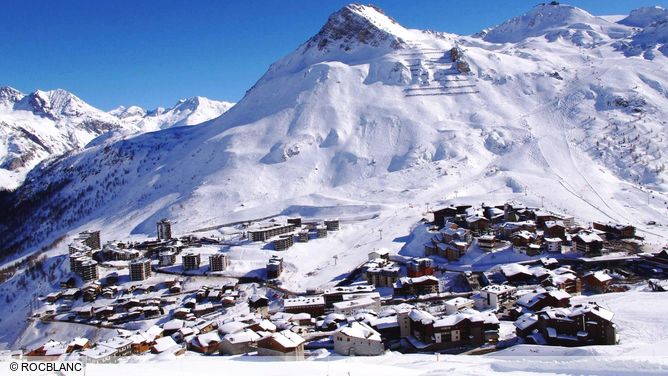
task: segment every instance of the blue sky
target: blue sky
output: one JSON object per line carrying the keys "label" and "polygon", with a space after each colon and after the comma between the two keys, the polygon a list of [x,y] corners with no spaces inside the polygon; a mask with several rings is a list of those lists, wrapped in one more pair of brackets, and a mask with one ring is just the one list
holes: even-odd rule
{"label": "blue sky", "polygon": [[[0,12],[0,86],[8,85],[25,92],[41,89],[62,88],[73,92],[94,106],[107,110],[123,105],[139,105],[146,108],[172,105],[180,98],[201,95],[216,99],[238,101],[275,60],[289,53],[320,29],[329,15],[351,1],[266,0],[262,1],[199,1],[153,0],[133,1],[125,0],[93,1],[3,0]],[[373,2],[406,27],[470,34],[523,13],[539,2],[520,0],[456,0],[426,1],[377,0]],[[623,14],[642,5],[668,5],[668,1],[620,0],[574,0],[569,2],[594,14]]]}

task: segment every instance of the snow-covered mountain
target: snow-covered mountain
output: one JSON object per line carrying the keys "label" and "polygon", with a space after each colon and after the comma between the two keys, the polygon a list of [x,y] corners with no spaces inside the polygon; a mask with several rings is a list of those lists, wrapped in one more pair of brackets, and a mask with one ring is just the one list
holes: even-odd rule
{"label": "snow-covered mountain", "polygon": [[[111,238],[134,234],[154,234],[156,219],[171,217],[177,234],[235,220],[245,220],[278,213],[316,212],[323,207],[349,208],[352,216],[361,205],[383,208],[380,215],[405,209],[407,203],[434,203],[446,199],[504,200],[518,197],[590,219],[608,219],[637,225],[644,234],[660,238],[665,235],[647,228],[646,221],[666,217],[666,156],[668,149],[665,120],[668,114],[668,59],[661,52],[661,41],[642,47],[654,54],[629,55],[621,47],[659,23],[640,28],[610,22],[574,7],[548,4],[532,8],[528,13],[473,36],[407,29],[372,6],[348,5],[331,16],[320,31],[287,56],[272,65],[240,102],[221,116],[196,127],[178,127],[118,140],[110,139],[34,168],[26,184],[2,201],[1,210],[10,214],[1,219],[0,243],[5,252],[34,250],[75,229],[97,227]],[[138,108],[130,110],[127,118],[144,116]],[[397,229],[396,236],[403,236],[408,229]],[[653,199],[648,200],[647,189],[653,189]]]}
{"label": "snow-covered mountain", "polygon": [[0,87],[0,189],[12,189],[18,186],[30,169],[46,158],[64,153],[82,147],[101,134],[120,127],[119,121],[114,117],[89,105],[71,93],[63,90],[37,91],[27,95],[9,87]]}
{"label": "snow-covered mountain", "polygon": [[233,105],[232,103],[216,101],[201,97],[196,97],[178,102],[174,107],[167,110],[158,109],[148,113],[139,107],[120,108],[107,113],[91,106],[73,94],[64,90],[43,91],[39,90],[27,95],[9,87],[0,87],[0,189],[14,189],[20,185],[29,171],[41,161],[83,147],[98,137],[104,134],[103,138],[94,141],[97,143],[106,140],[123,138],[129,135],[177,126],[198,124],[219,116]]}
{"label": "snow-covered mountain", "polygon": [[154,131],[177,126],[183,126],[199,124],[217,117],[231,108],[235,103],[213,100],[200,96],[179,100],[174,107],[168,109],[160,108],[151,111],[147,111],[137,106],[131,106],[127,108],[122,106],[108,113],[115,116],[120,119],[122,123],[142,129],[144,131]]}

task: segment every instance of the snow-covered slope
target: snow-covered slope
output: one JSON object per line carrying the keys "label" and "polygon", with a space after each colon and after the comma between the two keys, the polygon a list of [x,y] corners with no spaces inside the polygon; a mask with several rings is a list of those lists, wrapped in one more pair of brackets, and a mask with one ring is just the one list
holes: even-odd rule
{"label": "snow-covered slope", "polygon": [[[668,112],[668,59],[659,53],[653,60],[626,56],[614,43],[628,41],[638,30],[591,16],[587,12],[568,6],[545,5],[478,37],[406,29],[374,7],[351,5],[332,15],[319,32],[286,57],[275,63],[238,104],[221,116],[196,127],[179,127],[119,140],[100,140],[86,149],[37,167],[31,173],[29,182],[3,202],[2,209],[11,214],[2,220],[0,242],[5,251],[32,251],[78,228],[97,227],[110,238],[136,234],[154,234],[156,219],[171,217],[176,233],[279,213],[290,208],[336,207],[349,208],[352,216],[362,205],[381,207],[379,221],[409,203],[433,203],[452,197],[500,200],[518,198],[571,212],[584,220],[605,219],[633,223],[656,241],[666,234],[647,228],[646,221],[666,219],[666,116]],[[400,222],[391,235],[402,236],[408,232],[409,222]],[[655,191],[648,202],[647,188]]]}
{"label": "snow-covered slope", "polygon": [[89,105],[73,94],[64,90],[39,91],[26,95],[10,87],[0,87],[0,189],[14,189],[20,185],[29,171],[40,162],[47,158],[61,155],[69,151],[81,148],[94,140],[94,144],[113,139],[118,140],[134,134],[158,130],[174,126],[195,125],[219,116],[234,104],[212,100],[202,97],[196,97],[179,101],[174,107],[167,110],[157,109],[149,113],[138,107],[120,108],[106,113]]}
{"label": "snow-covered slope", "polygon": [[235,103],[213,100],[199,96],[191,98],[179,100],[174,107],[168,109],[160,108],[150,111],[146,111],[139,107],[133,106],[126,108],[122,106],[109,112],[120,119],[122,123],[139,128],[143,131],[154,131],[168,128],[176,126],[183,126],[199,124],[217,117],[231,108]]}
{"label": "snow-covered slope", "polygon": [[26,95],[10,87],[1,87],[0,92],[0,189],[13,189],[17,187],[31,168],[46,158],[64,153],[83,146],[94,138],[103,133],[120,127],[119,120],[89,105],[71,93],[63,90],[39,91]]}
{"label": "snow-covered slope", "polygon": [[569,39],[579,45],[585,46],[602,43],[608,38],[620,38],[630,35],[629,30],[599,17],[594,16],[583,10],[572,6],[549,3],[538,5],[525,14],[507,21],[502,24],[482,33],[484,39],[489,42],[496,43],[517,43],[531,37],[544,37],[552,42],[559,38]]}

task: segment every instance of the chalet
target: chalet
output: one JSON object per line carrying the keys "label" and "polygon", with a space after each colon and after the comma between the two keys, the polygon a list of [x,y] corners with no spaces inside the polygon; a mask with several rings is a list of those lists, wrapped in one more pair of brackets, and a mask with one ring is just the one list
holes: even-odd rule
{"label": "chalet", "polygon": [[285,359],[300,360],[304,360],[304,344],[305,340],[297,334],[288,330],[283,330],[283,331],[271,334],[256,341],[257,347],[258,355],[263,356],[279,356]]}
{"label": "chalet", "polygon": [[331,313],[327,315],[319,317],[316,320],[315,326],[317,330],[324,331],[330,331],[335,330],[347,322],[346,316],[338,313]]}
{"label": "chalet", "polygon": [[612,239],[626,239],[635,237],[635,227],[630,225],[625,225],[614,223],[607,223],[593,222],[592,225],[593,229],[605,232],[607,234],[607,238]]}
{"label": "chalet", "polygon": [[489,229],[490,222],[487,218],[475,215],[474,216],[470,216],[465,219],[466,226],[472,233],[480,234],[484,232]]}
{"label": "chalet", "polygon": [[303,312],[311,314],[312,316],[316,316],[323,315],[325,310],[325,298],[321,296],[309,296],[307,297],[300,297],[285,299],[283,303],[284,311],[288,313],[301,313]]}
{"label": "chalet", "polygon": [[341,301],[333,304],[334,312],[337,313],[348,316],[351,316],[361,312],[366,312],[370,311],[375,312],[379,312],[381,307],[380,306],[380,301],[373,299],[369,297],[363,297],[361,298]]}
{"label": "chalet", "polygon": [[151,347],[151,352],[156,354],[167,353],[171,353],[176,351],[180,347],[174,340],[171,336],[166,336],[164,337],[158,338],[155,342]]}
{"label": "chalet", "polygon": [[479,346],[486,342],[490,342],[498,340],[499,321],[493,313],[481,313],[471,309],[467,309],[462,312],[437,318],[424,311],[413,310],[408,313],[399,313],[398,320],[407,317],[409,325],[409,334],[406,338],[412,346],[421,351],[436,351],[465,346]]}
{"label": "chalet", "polygon": [[68,345],[58,341],[53,340],[49,340],[43,345],[35,349],[28,352],[27,356],[42,357],[58,357],[62,355],[67,353]]}
{"label": "chalet", "polygon": [[566,240],[566,227],[562,221],[546,221],[544,225],[544,237],[549,238],[558,238],[562,240]]}
{"label": "chalet", "polygon": [[587,288],[592,291],[599,293],[603,293],[607,292],[610,287],[612,281],[612,277],[603,271],[596,271],[594,272],[588,272],[583,276],[583,280]]}
{"label": "chalet", "polygon": [[353,322],[338,330],[332,337],[334,344],[334,351],[341,355],[354,356],[373,356],[382,354],[385,350],[380,334],[368,325],[361,322]]}
{"label": "chalet", "polygon": [[526,266],[521,264],[514,263],[512,264],[508,264],[502,265],[500,269],[502,273],[506,279],[510,284],[517,285],[528,284],[533,280],[534,276],[532,271]]}
{"label": "chalet", "polygon": [[496,243],[496,238],[495,236],[490,234],[491,235],[484,235],[477,238],[477,243],[479,247],[485,250],[489,250],[493,249]]}
{"label": "chalet", "polygon": [[72,353],[74,351],[79,351],[91,348],[92,346],[91,342],[86,338],[82,337],[77,337],[68,343],[66,352],[68,353]]}
{"label": "chalet", "polygon": [[535,233],[528,232],[523,230],[516,232],[511,235],[510,240],[514,247],[527,247],[531,244],[535,242],[537,237]]}
{"label": "chalet", "polygon": [[479,304],[484,308],[489,308],[496,309],[505,303],[511,300],[518,288],[508,285],[489,285],[480,289],[479,296]]}
{"label": "chalet", "polygon": [[61,291],[58,291],[50,293],[45,297],[45,300],[49,303],[54,303],[59,300],[62,296],[62,292]]}
{"label": "chalet", "polygon": [[113,356],[125,356],[130,355],[132,350],[131,348],[132,342],[125,338],[117,337],[113,337],[107,341],[99,342],[96,347],[100,347],[102,346],[110,348],[114,350]]}
{"label": "chalet", "polygon": [[255,322],[248,326],[248,329],[252,330],[256,332],[267,332],[272,333],[277,331],[277,326],[271,321],[264,319],[266,320],[259,320]]}
{"label": "chalet", "polygon": [[536,313],[523,315],[515,324],[517,336],[523,338],[529,343],[563,346],[604,345],[612,345],[618,343],[618,337],[616,331],[616,325],[612,323],[613,313],[593,303],[588,303],[562,308],[547,308]]}
{"label": "chalet", "polygon": [[356,285],[354,286],[341,286],[328,289],[323,292],[323,296],[326,308],[332,308],[335,302],[343,301],[343,295],[360,294],[364,294],[371,293],[375,291],[375,287],[371,285]]}
{"label": "chalet", "polygon": [[131,350],[132,354],[142,354],[149,351],[151,347],[155,340],[150,336],[146,336],[145,333],[139,333],[129,336],[128,338],[131,342]]}
{"label": "chalet", "polygon": [[532,233],[536,233],[536,226],[534,221],[526,220],[528,221],[514,222],[506,222],[502,224],[498,227],[497,234],[500,238],[505,240],[509,240],[512,234],[520,231],[524,231]]}
{"label": "chalet", "polygon": [[84,359],[86,363],[109,363],[116,362],[115,355],[115,350],[112,348],[98,345],[98,346],[80,352],[80,356]]}
{"label": "chalet", "polygon": [[532,292],[528,293],[518,298],[517,305],[521,306],[533,311],[538,311],[546,307],[551,307],[555,308],[560,307],[568,307],[570,303],[570,294],[562,290],[551,290],[539,289]]}
{"label": "chalet", "polygon": [[226,355],[236,355],[256,351],[256,343],[261,337],[255,332],[249,329],[242,329],[244,330],[226,334],[222,339],[219,352]]}
{"label": "chalet", "polygon": [[253,310],[263,316],[267,316],[268,314],[269,299],[265,295],[254,294],[249,297],[248,304],[250,309]]}
{"label": "chalet", "polygon": [[169,321],[168,321],[163,324],[163,333],[165,336],[169,336],[175,333],[181,329],[185,324],[185,321],[176,318]]}
{"label": "chalet", "polygon": [[451,315],[459,312],[465,309],[473,309],[475,304],[474,300],[469,299],[461,297],[457,297],[444,302],[444,306],[447,314]]}
{"label": "chalet", "polygon": [[211,354],[218,353],[219,349],[221,345],[221,339],[217,332],[213,331],[198,335],[188,343],[188,349],[197,352],[204,354]]}
{"label": "chalet", "polygon": [[603,239],[594,233],[592,232],[585,232],[583,231],[572,237],[573,248],[577,251],[585,254],[586,255],[600,255],[603,250]]}
{"label": "chalet", "polygon": [[543,239],[544,241],[545,247],[547,252],[554,253],[562,253],[562,239],[558,238],[550,238],[548,237]]}
{"label": "chalet", "polygon": [[450,206],[442,209],[436,210],[433,212],[434,220],[433,224],[441,228],[444,226],[447,219],[453,218],[459,214],[459,210],[454,206]]}
{"label": "chalet", "polygon": [[393,286],[395,296],[402,296],[419,295],[430,294],[439,292],[439,280],[433,276],[423,276],[418,278],[404,277],[400,278]]}
{"label": "chalet", "polygon": [[[579,294],[581,291],[581,281],[572,271],[568,270],[566,272],[560,273],[551,273],[546,279],[542,281],[541,286],[550,286],[565,291],[570,294]],[[558,270],[562,268],[556,269]]]}
{"label": "chalet", "polygon": [[417,277],[428,275],[433,275],[434,271],[433,260],[429,258],[417,258],[409,261],[407,265],[407,276],[412,278]]}
{"label": "chalet", "polygon": [[69,278],[61,280],[60,284],[60,288],[63,289],[70,289],[75,287],[76,283],[76,281],[74,277],[69,277]]}

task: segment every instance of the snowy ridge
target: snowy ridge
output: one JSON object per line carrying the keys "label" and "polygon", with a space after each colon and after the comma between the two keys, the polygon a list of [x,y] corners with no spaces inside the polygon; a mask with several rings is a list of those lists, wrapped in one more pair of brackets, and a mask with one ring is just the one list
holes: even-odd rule
{"label": "snowy ridge", "polygon": [[147,111],[137,106],[121,107],[111,111],[109,113],[119,118],[123,124],[135,127],[144,131],[154,131],[179,126],[195,125],[208,121],[221,115],[232,107],[234,103],[213,100],[200,96],[179,100],[174,107],[167,109],[159,108],[151,111]]}
{"label": "snowy ridge", "polygon": [[[317,216],[326,208],[337,207],[355,217],[361,208],[377,208],[367,215],[379,226],[397,222],[386,230],[389,238],[403,236],[414,222],[394,218],[391,213],[404,212],[406,203],[432,203],[466,197],[479,201],[518,199],[538,205],[545,197],[546,205],[579,216],[584,221],[605,219],[634,224],[655,243],[665,239],[661,230],[647,227],[647,221],[665,217],[666,157],[665,117],[668,106],[668,60],[660,55],[653,60],[626,57],[614,46],[615,40],[605,34],[587,49],[569,41],[556,43],[543,37],[500,45],[480,38],[406,29],[391,25],[385,15],[372,22],[367,18],[382,14],[375,10],[358,14],[348,6],[337,14],[348,14],[354,25],[366,25],[351,35],[374,35],[365,42],[343,35],[343,48],[320,49],[308,42],[273,65],[240,102],[223,115],[196,127],[178,127],[132,137],[100,139],[83,150],[39,166],[1,208],[8,213],[28,213],[3,219],[5,230],[0,241],[6,252],[30,252],[80,228],[95,226],[114,239],[133,234],[153,235],[156,221],[166,217],[173,221],[176,234],[226,223],[280,214],[294,207]],[[586,12],[565,6],[562,12],[592,21]],[[603,22],[607,25],[632,35],[632,27]],[[654,190],[647,205],[647,188]],[[340,249],[351,249],[351,244],[341,243]],[[403,40],[399,48],[392,48],[399,39]]]}
{"label": "snowy ridge", "polygon": [[233,105],[232,103],[215,101],[202,97],[197,97],[180,101],[171,109],[149,113],[138,107],[122,108],[106,113],[91,106],[70,92],[60,89],[45,91],[39,90],[26,95],[10,87],[0,87],[0,189],[14,189],[20,185],[29,171],[41,161],[85,146],[91,142],[100,143],[105,140],[122,139],[134,134],[177,126],[198,124],[219,116]]}
{"label": "snowy ridge", "polygon": [[598,43],[607,38],[618,38],[627,36],[629,32],[623,28],[600,17],[596,17],[581,9],[572,6],[548,3],[539,5],[525,14],[507,21],[483,33],[483,40],[494,43],[516,43],[531,37],[543,36],[550,41],[561,37],[573,40],[577,44],[583,45]]}

